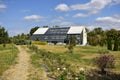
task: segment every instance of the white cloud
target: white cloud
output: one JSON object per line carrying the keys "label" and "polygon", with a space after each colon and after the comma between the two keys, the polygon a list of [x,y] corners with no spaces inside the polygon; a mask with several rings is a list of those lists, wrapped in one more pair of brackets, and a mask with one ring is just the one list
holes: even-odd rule
{"label": "white cloud", "polygon": [[69,15],[70,14],[65,14],[65,17],[68,17]]}
{"label": "white cloud", "polygon": [[109,5],[112,1],[110,0],[91,0],[91,1],[85,4],[75,4],[70,6],[71,9],[74,10],[81,10],[88,11],[88,13],[86,14],[79,13],[73,16],[76,17],[85,17],[90,16],[94,14],[96,14],[102,10],[105,6]]}
{"label": "white cloud", "polygon": [[59,24],[62,26],[70,26],[75,25],[75,23],[66,21],[64,21]]}
{"label": "white cloud", "polygon": [[68,11],[69,9],[68,5],[64,4],[60,4],[56,6],[55,10],[60,11]]}
{"label": "white cloud", "polygon": [[50,23],[52,25],[57,25],[64,26],[68,26],[75,25],[75,23],[67,21],[66,20],[64,17],[60,16],[58,17],[57,18],[52,20]]}
{"label": "white cloud", "polygon": [[4,4],[0,4],[0,9],[3,9],[8,7]]}
{"label": "white cloud", "polygon": [[120,4],[120,0],[113,0],[117,3],[115,4]]}
{"label": "white cloud", "polygon": [[115,28],[116,29],[120,29],[120,15],[114,15],[112,16],[102,17],[98,17],[95,22],[94,25],[99,25],[97,26],[104,27],[106,29]]}
{"label": "white cloud", "polygon": [[89,11],[94,10],[92,11],[96,10],[100,10],[110,3],[111,3],[111,0],[91,0],[91,1],[85,4],[77,4],[70,6],[73,10],[91,10]]}
{"label": "white cloud", "polygon": [[115,23],[113,22],[117,23],[120,23],[120,19],[118,19],[114,17],[100,17],[96,19],[96,21],[103,22],[108,22]]}
{"label": "white cloud", "polygon": [[112,0],[114,1],[110,4],[113,5],[120,4],[120,0]]}
{"label": "white cloud", "polygon": [[74,18],[81,17],[87,17],[98,13],[107,6],[113,5],[114,3],[114,5],[119,4],[120,4],[120,0],[90,0],[90,1],[84,4],[74,4],[69,6],[66,4],[61,4],[57,5],[57,8],[56,6],[55,10],[62,11],[70,11],[68,10],[72,11],[76,10],[81,11],[87,11],[87,13],[86,14],[80,13],[78,13],[73,16]]}
{"label": "white cloud", "polygon": [[79,13],[77,14],[76,14],[72,17],[76,18],[81,17],[85,17],[90,16],[85,14]]}
{"label": "white cloud", "polygon": [[59,17],[51,21],[51,23],[59,23],[63,21],[65,19],[61,16],[59,16]]}
{"label": "white cloud", "polygon": [[39,22],[39,21],[43,21],[44,17],[39,15],[29,15],[31,16],[26,16],[25,15],[24,20],[33,20]]}

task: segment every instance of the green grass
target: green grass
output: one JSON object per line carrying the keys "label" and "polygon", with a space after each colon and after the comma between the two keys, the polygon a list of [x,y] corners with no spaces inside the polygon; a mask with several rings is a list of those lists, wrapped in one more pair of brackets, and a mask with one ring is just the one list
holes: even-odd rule
{"label": "green grass", "polygon": [[[32,63],[35,67],[36,68],[40,69],[42,66],[41,67],[42,62],[44,62],[45,61],[48,66],[54,68],[55,65],[54,64],[58,65],[59,67],[59,62],[57,62],[57,59],[60,58],[65,65],[61,66],[62,67],[67,65],[71,66],[69,68],[74,71],[76,72],[79,71],[79,70],[81,67],[86,69],[89,70],[94,69],[98,69],[96,65],[94,63],[94,59],[101,54],[98,52],[102,51],[100,52],[104,51],[102,52],[106,51],[106,47],[104,46],[105,47],[95,46],[96,47],[92,46],[75,46],[74,49],[73,53],[68,53],[68,51],[67,46],[63,46],[51,45],[35,45],[39,48],[38,49],[42,50],[43,52],[45,51],[49,52],[44,54],[49,55],[51,55],[51,57],[47,56],[49,57],[45,57],[45,60],[43,57],[39,56],[40,52],[42,55],[42,52],[41,51],[38,53],[36,54],[35,52],[31,57]],[[109,51],[108,55],[109,54],[110,54],[114,55],[116,60],[115,61],[115,68],[111,70],[114,72],[120,72],[120,51]],[[38,73],[38,75],[40,71],[41,72],[40,70]],[[55,71],[52,72],[56,73]],[[53,63],[56,62],[58,63]],[[50,52],[52,53],[49,53]]]}
{"label": "green grass", "polygon": [[[95,66],[93,62],[95,57],[99,56],[100,55],[99,52],[100,51],[106,50],[106,48],[104,45],[103,47],[97,46],[78,46],[74,47],[74,50],[72,54],[68,53],[67,52],[68,48],[67,50],[67,46],[61,46],[53,45],[55,46],[47,45],[39,45],[38,48],[40,49],[44,49],[48,51],[52,52],[58,55],[59,56],[60,56],[64,59],[66,59],[66,61],[74,66],[75,65],[77,65],[81,67],[85,67],[94,68]],[[115,64],[116,66],[114,69],[114,71],[119,71],[120,73],[120,64],[119,66],[120,60],[120,51],[109,51],[109,54],[113,54],[115,56],[116,60]]]}
{"label": "green grass", "polygon": [[2,47],[4,46],[0,45],[0,77],[4,71],[9,68],[10,65],[14,64],[14,62],[18,52],[18,49],[14,46],[16,45],[8,44],[7,43],[6,47]]}

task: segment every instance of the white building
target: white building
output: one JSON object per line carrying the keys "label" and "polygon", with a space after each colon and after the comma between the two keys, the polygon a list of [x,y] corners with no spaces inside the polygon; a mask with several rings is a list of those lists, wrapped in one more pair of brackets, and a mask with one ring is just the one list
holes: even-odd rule
{"label": "white building", "polygon": [[87,43],[87,33],[85,27],[81,26],[70,26],[72,27],[67,27],[53,28],[40,28],[34,32],[32,36],[31,35],[30,40],[36,40],[37,38],[41,41],[45,41],[51,43],[56,43],[54,44],[59,43],[66,43],[70,41],[70,37],[75,37],[76,41],[76,44],[82,45],[86,45]]}

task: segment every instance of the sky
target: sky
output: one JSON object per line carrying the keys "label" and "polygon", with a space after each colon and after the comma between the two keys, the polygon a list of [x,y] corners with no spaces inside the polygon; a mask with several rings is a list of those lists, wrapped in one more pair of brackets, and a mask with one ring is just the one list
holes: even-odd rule
{"label": "sky", "polygon": [[0,0],[0,25],[6,29],[9,33],[10,36],[12,36],[23,33],[29,33],[30,29],[36,26],[40,26],[41,27],[47,25],[51,27],[57,25],[62,27],[77,26],[84,26],[88,28],[88,29],[92,29],[98,27],[100,27],[104,29],[110,29],[114,28],[115,29],[120,30],[120,0]]}

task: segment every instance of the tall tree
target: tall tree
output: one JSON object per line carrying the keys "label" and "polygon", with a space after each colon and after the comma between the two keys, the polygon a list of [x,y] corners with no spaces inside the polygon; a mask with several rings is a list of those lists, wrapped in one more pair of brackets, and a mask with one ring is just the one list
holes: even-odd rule
{"label": "tall tree", "polygon": [[[119,50],[120,38],[120,32],[114,29],[110,29],[112,30],[107,31],[106,35],[107,33],[107,44],[108,46],[107,45],[108,50],[112,50],[117,51]],[[114,47],[111,46],[114,44]]]}
{"label": "tall tree", "polygon": [[29,36],[33,35],[33,33],[40,27],[37,26],[31,29],[29,34],[31,35]]}
{"label": "tall tree", "polygon": [[5,29],[5,28],[0,26],[0,44],[4,44],[5,47],[6,42],[7,44],[9,40],[8,33]]}
{"label": "tall tree", "polygon": [[76,39],[73,35],[72,37],[71,35],[68,47],[69,53],[73,53],[73,49],[76,44]]}
{"label": "tall tree", "polygon": [[120,37],[120,32],[118,31],[117,30],[114,34],[114,46],[113,50],[116,51],[120,50],[119,49]]}
{"label": "tall tree", "polygon": [[102,28],[97,27],[99,28],[94,28],[92,31],[88,32],[88,41],[90,45],[97,46],[98,45],[103,46],[105,44],[105,40],[106,38],[105,33]]}

